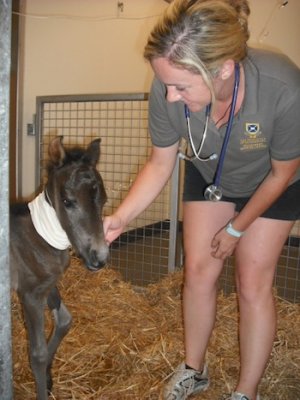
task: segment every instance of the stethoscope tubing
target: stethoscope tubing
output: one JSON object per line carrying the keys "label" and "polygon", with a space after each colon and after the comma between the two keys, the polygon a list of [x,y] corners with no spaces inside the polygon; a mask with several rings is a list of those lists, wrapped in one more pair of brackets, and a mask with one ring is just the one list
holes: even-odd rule
{"label": "stethoscope tubing", "polygon": [[230,137],[231,132],[232,128],[237,99],[240,79],[240,68],[238,63],[236,63],[235,66],[235,77],[234,88],[232,96],[232,100],[228,122],[226,129],[225,135],[218,163],[213,184],[214,186],[219,187],[221,178],[222,171],[226,153],[226,151]]}
{"label": "stethoscope tubing", "polygon": [[[216,173],[215,172],[213,183],[206,188],[204,192],[204,196],[207,200],[214,201],[220,201],[222,197],[222,190],[220,186],[221,176],[227,148],[232,128],[234,116],[238,94],[238,90],[240,81],[240,67],[238,63],[235,63],[235,77],[229,116],[224,139],[222,145],[221,151],[217,166]],[[206,107],[205,118],[205,125],[198,151],[196,150],[192,136],[190,122],[190,112],[188,106],[184,104],[184,110],[187,123],[188,136],[194,156],[182,155],[179,151],[179,156],[184,159],[190,161],[197,159],[203,162],[215,159],[219,156],[214,153],[209,156],[204,158],[200,156],[206,137],[210,115],[211,109],[211,103]]]}
{"label": "stethoscope tubing", "polygon": [[218,158],[216,157],[218,156],[214,153],[209,156],[204,158],[202,157],[201,156],[202,149],[206,138],[210,116],[211,108],[211,102],[210,104],[206,106],[205,117],[205,124],[203,132],[202,137],[198,150],[196,150],[194,142],[192,137],[190,121],[190,112],[188,107],[185,103],[184,108],[185,116],[187,124],[187,126],[188,136],[192,151],[194,155],[194,156],[189,157],[191,156],[184,155],[180,153],[179,154],[181,158],[191,161],[195,159],[197,159],[203,162]]}
{"label": "stethoscope tubing", "polygon": [[[235,76],[234,87],[232,97],[229,116],[224,139],[221,150],[213,183],[212,185],[217,188],[220,184],[221,176],[227,148],[232,128],[237,99],[240,80],[240,68],[238,63],[235,63]],[[205,125],[201,141],[197,151],[192,137],[190,121],[190,112],[188,107],[185,103],[184,109],[187,126],[188,136],[192,151],[194,155],[190,157],[186,155],[179,154],[181,158],[191,161],[197,159],[203,162],[209,161],[218,158],[217,154],[214,153],[209,156],[204,158],[200,156],[206,137],[208,126],[211,110],[211,103],[206,106],[205,117]]]}

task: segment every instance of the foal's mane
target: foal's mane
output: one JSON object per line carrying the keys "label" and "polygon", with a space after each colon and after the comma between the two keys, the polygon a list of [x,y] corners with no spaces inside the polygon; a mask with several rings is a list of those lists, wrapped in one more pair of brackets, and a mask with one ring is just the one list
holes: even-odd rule
{"label": "foal's mane", "polygon": [[20,202],[17,202],[10,204],[9,208],[12,215],[19,216],[24,216],[28,214],[29,214],[29,212],[28,203],[19,201]]}

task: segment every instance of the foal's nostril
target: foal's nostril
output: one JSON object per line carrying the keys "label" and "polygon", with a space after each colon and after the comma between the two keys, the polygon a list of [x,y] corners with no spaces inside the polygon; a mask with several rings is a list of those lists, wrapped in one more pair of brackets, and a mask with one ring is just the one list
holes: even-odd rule
{"label": "foal's nostril", "polygon": [[90,258],[91,264],[96,266],[98,264],[98,260],[97,253],[95,250],[91,250],[90,253]]}
{"label": "foal's nostril", "polygon": [[89,269],[94,270],[99,269],[105,266],[107,259],[108,253],[105,252],[105,254],[100,254],[95,250],[90,250],[89,255],[89,259],[87,265]]}

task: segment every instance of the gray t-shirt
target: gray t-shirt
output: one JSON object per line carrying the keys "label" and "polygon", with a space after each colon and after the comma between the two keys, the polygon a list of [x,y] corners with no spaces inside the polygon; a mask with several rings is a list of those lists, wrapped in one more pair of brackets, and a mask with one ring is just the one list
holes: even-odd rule
{"label": "gray t-shirt", "polygon": [[[271,169],[271,158],[277,160],[291,160],[300,156],[300,69],[289,60],[286,56],[257,49],[249,49],[248,55],[243,62],[245,74],[245,96],[241,107],[234,119],[221,176],[221,186],[225,196],[242,197],[250,196],[264,179]],[[177,142],[183,137],[188,140],[184,106],[183,102],[168,103],[166,99],[166,87],[155,77],[152,86],[149,101],[149,129],[153,144],[160,147],[167,147]],[[226,130],[226,124],[219,129],[210,121],[201,156],[204,157],[213,153],[220,155],[222,145]],[[200,143],[205,122],[205,111],[191,113],[190,124],[194,143],[197,150]],[[217,168],[218,160],[211,160],[205,163],[195,159],[193,162],[208,183],[212,183]],[[300,179],[300,169],[293,181]]]}

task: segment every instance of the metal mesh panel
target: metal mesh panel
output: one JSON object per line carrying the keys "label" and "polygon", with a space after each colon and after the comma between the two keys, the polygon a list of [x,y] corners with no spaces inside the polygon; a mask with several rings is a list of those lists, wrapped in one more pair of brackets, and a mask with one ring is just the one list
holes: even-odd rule
{"label": "metal mesh panel", "polygon": [[[300,303],[300,257],[299,234],[298,237],[294,236],[290,236],[283,250],[277,266],[275,281],[276,286],[278,295],[292,302],[296,303]],[[299,228],[299,221],[296,226]],[[300,233],[300,230],[297,231]]]}
{"label": "metal mesh panel", "polygon": [[[49,140],[57,135],[63,135],[65,144],[73,144],[87,145],[93,139],[101,137],[101,157],[98,167],[103,178],[108,196],[108,202],[105,208],[105,215],[111,214],[125,197],[138,172],[144,164],[151,150],[151,144],[148,133],[148,103],[146,94],[122,95],[53,96],[37,98],[37,152],[38,156],[37,185],[44,180]],[[177,204],[179,184],[176,176],[171,186],[170,182],[153,204],[128,226],[128,230],[111,246],[111,265],[121,271],[125,279],[137,285],[145,285],[156,281],[180,264],[181,255],[175,256],[180,253],[181,236],[177,231]],[[275,283],[278,295],[292,302],[300,302],[299,251],[300,221],[297,221],[286,244],[281,255],[276,272]],[[220,281],[220,287],[226,294],[235,291],[234,276],[234,257],[230,257],[226,262]]]}
{"label": "metal mesh panel", "polygon": [[[97,167],[101,173],[108,197],[108,201],[105,207],[104,214],[109,215],[115,210],[127,193],[138,172],[146,162],[151,150],[151,143],[148,133],[148,103],[146,95],[103,95],[98,97],[78,96],[76,102],[72,96],[63,96],[38,98],[37,123],[39,140],[38,147],[40,174],[37,178],[37,183],[45,181],[49,141],[56,135],[64,135],[64,145],[86,145],[96,138],[101,137],[101,152],[100,161]],[[163,275],[168,274],[170,225],[170,185],[169,183],[152,205],[128,226],[127,230],[112,244],[110,261],[111,265],[121,271],[125,279],[129,280],[138,285],[143,285],[156,281]]]}

